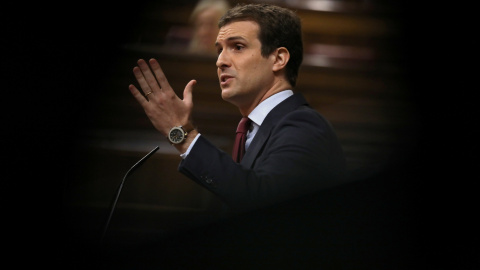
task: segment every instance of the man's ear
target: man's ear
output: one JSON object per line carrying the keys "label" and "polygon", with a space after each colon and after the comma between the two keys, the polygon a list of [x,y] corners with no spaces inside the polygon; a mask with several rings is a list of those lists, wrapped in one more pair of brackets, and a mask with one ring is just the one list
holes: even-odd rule
{"label": "man's ear", "polygon": [[288,50],[284,47],[278,47],[273,54],[274,58],[275,56],[273,66],[272,68],[274,72],[276,72],[280,70],[285,68],[290,58],[290,54]]}

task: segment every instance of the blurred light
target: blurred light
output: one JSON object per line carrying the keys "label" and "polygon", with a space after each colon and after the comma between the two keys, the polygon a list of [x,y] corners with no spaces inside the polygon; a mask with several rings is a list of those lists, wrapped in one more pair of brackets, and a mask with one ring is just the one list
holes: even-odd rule
{"label": "blurred light", "polygon": [[339,3],[339,1],[323,0],[300,0],[302,1],[294,0],[286,0],[285,3],[291,6],[296,6],[300,7],[304,9],[330,12],[337,11],[341,10],[345,8],[345,3]]}

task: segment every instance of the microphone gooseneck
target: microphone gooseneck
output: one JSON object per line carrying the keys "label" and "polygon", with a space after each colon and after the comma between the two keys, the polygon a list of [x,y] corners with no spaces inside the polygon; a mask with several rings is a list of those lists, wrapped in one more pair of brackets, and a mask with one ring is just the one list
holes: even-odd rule
{"label": "microphone gooseneck", "polygon": [[103,230],[103,233],[100,241],[100,245],[102,243],[109,225],[112,216],[115,208],[122,189],[125,181],[128,176],[132,174],[135,169],[139,167],[139,166],[159,149],[159,146],[157,146],[136,163],[128,170],[120,184],[111,208],[110,213],[107,220]]}

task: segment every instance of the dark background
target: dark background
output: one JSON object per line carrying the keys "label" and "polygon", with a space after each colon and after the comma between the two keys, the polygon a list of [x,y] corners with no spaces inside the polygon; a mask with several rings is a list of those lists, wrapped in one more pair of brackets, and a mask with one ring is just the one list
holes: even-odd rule
{"label": "dark background", "polygon": [[[113,266],[126,269],[162,266],[198,268],[202,265],[219,266],[229,265],[261,268],[273,265],[277,268],[320,266],[330,269],[346,268],[359,269],[473,269],[478,266],[478,249],[474,247],[478,239],[476,172],[478,156],[478,125],[474,95],[475,84],[476,51],[468,49],[475,34],[470,31],[469,16],[458,16],[457,8],[441,8],[448,16],[441,16],[439,6],[395,5],[402,10],[397,14],[402,26],[402,40],[398,52],[415,105],[418,143],[409,157],[387,171],[350,186],[337,188],[327,193],[207,225],[137,250],[103,256],[75,246],[70,242],[63,214],[62,195],[65,179],[75,166],[76,144],[86,123],[85,107],[98,105],[94,101],[102,95],[101,82],[105,72],[115,63],[118,45],[130,41],[142,19],[142,8],[148,1],[136,1],[135,3],[100,5],[96,3],[16,5],[2,24],[5,30],[2,72],[6,79],[3,111],[4,135],[4,185],[5,235],[12,239],[5,247],[21,261],[34,261],[47,267],[57,266],[83,269],[97,264],[109,270]],[[331,212],[337,215],[319,217],[300,213],[312,213],[318,204],[331,206]],[[308,241],[313,238],[322,239],[323,243],[312,248]],[[395,251],[396,256],[380,256],[386,249]],[[359,243],[366,249],[358,251],[351,248]],[[346,199],[340,203],[331,203],[340,196]],[[368,212],[356,211],[360,209],[372,209]]]}

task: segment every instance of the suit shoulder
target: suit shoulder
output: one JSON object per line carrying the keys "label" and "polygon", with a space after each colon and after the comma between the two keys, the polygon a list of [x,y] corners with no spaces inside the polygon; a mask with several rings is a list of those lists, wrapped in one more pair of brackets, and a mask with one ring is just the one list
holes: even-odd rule
{"label": "suit shoulder", "polygon": [[319,112],[313,108],[307,105],[302,105],[297,108],[297,109],[290,112],[286,114],[285,115],[282,120],[285,121],[292,121],[311,122],[322,123],[330,125],[329,121]]}

